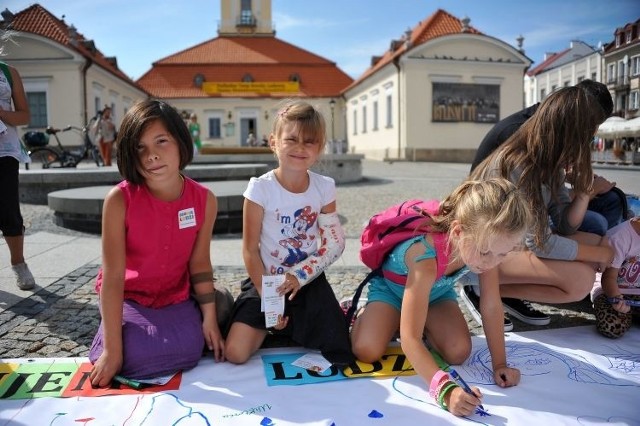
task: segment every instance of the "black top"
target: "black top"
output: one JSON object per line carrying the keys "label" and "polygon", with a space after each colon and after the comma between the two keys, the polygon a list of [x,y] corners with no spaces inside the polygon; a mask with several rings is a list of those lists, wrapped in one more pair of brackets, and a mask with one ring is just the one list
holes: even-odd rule
{"label": "black top", "polygon": [[502,144],[522,126],[528,119],[532,117],[541,103],[537,103],[533,105],[509,116],[498,122],[485,136],[477,149],[476,154],[471,167],[471,172],[486,158]]}

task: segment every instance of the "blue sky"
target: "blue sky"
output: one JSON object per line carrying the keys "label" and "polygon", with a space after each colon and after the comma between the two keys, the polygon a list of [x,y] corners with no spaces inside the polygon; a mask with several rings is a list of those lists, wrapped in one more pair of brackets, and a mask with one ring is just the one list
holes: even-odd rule
{"label": "blue sky", "polygon": [[[514,46],[519,35],[524,36],[525,53],[536,65],[542,61],[544,53],[563,50],[568,47],[571,40],[578,39],[594,46],[612,41],[615,28],[640,18],[639,0],[539,0],[535,1],[511,0],[296,0],[272,0],[276,37],[335,62],[344,71],[356,79],[369,65],[371,56],[383,54],[391,40],[400,37],[407,28],[413,27],[440,8],[459,18],[469,17],[473,26],[485,34],[502,40]],[[56,16],[75,26],[84,36],[95,41],[98,48],[108,56],[116,56],[121,69],[135,80],[150,69],[153,62],[179,51],[216,37],[220,13],[220,2],[213,0],[40,0],[40,4]],[[30,0],[4,0],[1,7],[16,13],[34,3]]]}

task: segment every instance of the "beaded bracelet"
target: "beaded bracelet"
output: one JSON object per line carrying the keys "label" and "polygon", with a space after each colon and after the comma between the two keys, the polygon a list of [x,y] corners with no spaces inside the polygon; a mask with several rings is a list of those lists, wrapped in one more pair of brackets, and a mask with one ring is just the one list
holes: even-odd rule
{"label": "beaded bracelet", "polygon": [[430,383],[429,390],[429,394],[432,398],[437,399],[437,394],[438,396],[437,390],[440,385],[450,379],[449,378],[448,374],[442,370],[438,370],[434,375]]}
{"label": "beaded bracelet", "polygon": [[456,383],[449,381],[446,386],[443,386],[440,391],[438,395],[438,403],[441,407],[443,409],[448,411],[448,407],[444,399],[446,395],[449,390],[453,390],[454,388],[459,387]]}

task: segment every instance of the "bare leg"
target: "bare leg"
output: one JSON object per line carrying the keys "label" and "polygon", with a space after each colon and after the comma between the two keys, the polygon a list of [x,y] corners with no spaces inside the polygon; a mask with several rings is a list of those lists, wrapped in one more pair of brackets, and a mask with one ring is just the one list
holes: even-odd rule
{"label": "bare leg", "polygon": [[19,236],[6,236],[4,237],[10,252],[11,261],[11,265],[15,265],[20,264],[25,262],[23,251],[24,239],[24,234]]}
{"label": "bare leg", "polygon": [[392,306],[383,302],[371,302],[366,307],[363,312],[354,323],[351,335],[352,350],[357,359],[370,363],[377,361],[384,353],[391,339],[399,328],[400,320],[400,312]]}
{"label": "bare leg", "polygon": [[243,364],[259,349],[267,335],[267,331],[254,328],[242,322],[234,322],[231,327],[228,335],[225,341],[225,358],[230,362],[236,364]]}
{"label": "bare leg", "polygon": [[425,330],[425,334],[430,345],[437,350],[444,360],[451,364],[461,364],[469,357],[471,350],[471,339],[469,329],[467,323],[457,302],[451,300],[447,300],[429,306]]}
{"label": "bare leg", "polygon": [[586,263],[575,261],[563,261],[538,258],[534,253],[527,251],[510,254],[507,259],[499,265],[500,283],[500,292],[502,297],[515,298],[537,302],[548,303],[565,303],[582,300],[592,289],[595,278],[595,270]]}

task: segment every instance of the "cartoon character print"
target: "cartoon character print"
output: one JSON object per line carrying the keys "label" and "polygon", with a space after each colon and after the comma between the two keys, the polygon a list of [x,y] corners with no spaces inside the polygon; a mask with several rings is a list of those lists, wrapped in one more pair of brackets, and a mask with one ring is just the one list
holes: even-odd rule
{"label": "cartoon character print", "polygon": [[309,255],[301,249],[305,240],[309,240],[306,245],[310,244],[314,237],[307,235],[307,230],[313,226],[317,218],[317,213],[312,211],[310,205],[295,211],[294,216],[294,220],[291,224],[287,224],[281,230],[282,235],[286,238],[279,240],[279,244],[287,250],[288,254],[282,262],[282,266],[290,267],[305,259]]}
{"label": "cartoon character print", "polygon": [[618,286],[623,289],[640,289],[640,255],[636,256],[631,256],[624,261],[618,273]]}

